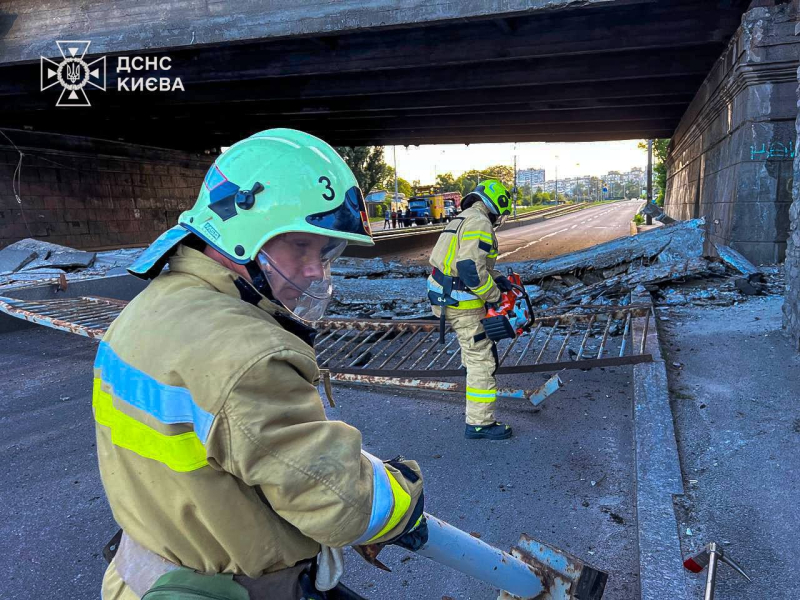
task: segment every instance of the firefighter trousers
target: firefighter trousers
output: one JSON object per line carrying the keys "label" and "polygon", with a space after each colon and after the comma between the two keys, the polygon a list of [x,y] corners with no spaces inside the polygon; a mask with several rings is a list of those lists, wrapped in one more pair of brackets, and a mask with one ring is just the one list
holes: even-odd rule
{"label": "firefighter trousers", "polygon": [[[486,337],[481,321],[487,315],[484,308],[463,310],[445,306],[445,318],[457,336],[461,349],[461,360],[466,370],[466,424],[471,425],[489,425],[495,422],[496,384],[495,375],[498,365],[498,357],[495,343]],[[440,316],[440,307],[432,306],[435,316]]]}

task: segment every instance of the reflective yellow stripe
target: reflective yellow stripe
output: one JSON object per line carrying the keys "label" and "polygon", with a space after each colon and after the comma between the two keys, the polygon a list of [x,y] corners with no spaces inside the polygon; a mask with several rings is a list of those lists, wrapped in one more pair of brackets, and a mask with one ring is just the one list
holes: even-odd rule
{"label": "reflective yellow stripe", "polygon": [[470,239],[478,239],[489,243],[493,243],[492,234],[482,231],[466,231],[462,237],[463,240]]}
{"label": "reflective yellow stripe", "polygon": [[443,273],[448,276],[452,276],[451,265],[455,255],[458,241],[457,237],[454,236],[451,240],[445,259],[443,267]]}
{"label": "reflective yellow stripe", "polygon": [[490,390],[468,387],[466,389],[466,399],[469,401],[479,403],[491,403],[496,401],[496,390]]}
{"label": "reflective yellow stripe", "polygon": [[399,484],[388,469],[386,471],[389,477],[390,484],[394,498],[394,504],[391,516],[386,524],[377,535],[370,539],[367,543],[379,538],[395,527],[406,514],[411,504],[411,497]]}
{"label": "reflective yellow stripe", "polygon": [[452,306],[448,308],[460,310],[466,310],[470,309],[481,308],[485,305],[484,301],[480,299],[475,300],[459,301],[458,305]]}
{"label": "reflective yellow stripe", "polygon": [[113,406],[111,395],[102,389],[102,381],[95,377],[93,392],[93,406],[97,423],[110,429],[112,444],[127,449],[143,457],[161,462],[174,471],[185,472],[196,470],[207,465],[206,450],[194,431],[170,436],[157,431],[120,411]]}
{"label": "reflective yellow stripe", "polygon": [[487,254],[487,258],[497,258],[498,254],[497,252],[495,252]]}
{"label": "reflective yellow stripe", "polygon": [[475,294],[482,294],[490,290],[494,283],[492,277],[490,276],[485,284],[479,287],[472,290]]}

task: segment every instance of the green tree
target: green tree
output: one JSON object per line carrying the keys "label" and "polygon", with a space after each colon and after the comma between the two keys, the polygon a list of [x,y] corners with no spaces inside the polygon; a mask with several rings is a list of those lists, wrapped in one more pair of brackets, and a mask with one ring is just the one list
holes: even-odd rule
{"label": "green tree", "polygon": [[451,173],[446,173],[437,175],[436,180],[436,184],[442,192],[460,192],[461,189],[456,179]]}
{"label": "green tree", "polygon": [[[395,173],[393,167],[387,166],[386,176],[382,182],[376,184],[376,188],[389,192],[394,193],[395,188],[394,175]],[[412,188],[410,183],[401,177],[398,177],[397,181],[398,185],[398,193],[405,194],[408,199],[412,194]]]}
{"label": "green tree", "polygon": [[374,189],[385,189],[381,187],[385,182],[390,168],[384,161],[384,151],[383,146],[365,147],[335,147],[336,151],[340,154],[353,172],[362,191],[365,195]]}
{"label": "green tree", "polygon": [[[653,192],[656,204],[663,206],[665,195],[667,176],[667,169],[666,162],[670,140],[669,138],[653,139]],[[638,143],[638,148],[647,151],[647,143],[646,141]]]}

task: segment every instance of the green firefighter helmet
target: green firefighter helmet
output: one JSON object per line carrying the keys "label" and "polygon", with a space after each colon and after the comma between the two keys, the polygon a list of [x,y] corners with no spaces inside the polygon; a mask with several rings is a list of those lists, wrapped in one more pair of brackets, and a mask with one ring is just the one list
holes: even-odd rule
{"label": "green firefighter helmet", "polygon": [[505,185],[497,179],[488,179],[479,182],[475,189],[466,196],[462,201],[462,205],[467,201],[481,200],[484,203],[492,215],[498,218],[497,220],[502,222],[502,218],[510,214],[512,210],[512,206],[511,193]]}
{"label": "green firefighter helmet", "polygon": [[272,129],[258,133],[235,144],[217,158],[207,173],[193,208],[181,214],[177,225],[160,236],[128,269],[131,274],[144,279],[152,279],[158,275],[177,246],[193,234],[236,264],[244,265],[252,283],[261,294],[277,302],[301,320],[314,321],[321,316],[332,296],[331,264],[344,250],[346,244],[373,245],[366,205],[353,173],[332,147],[310,134],[290,129]]}
{"label": "green firefighter helmet", "polygon": [[262,247],[271,239],[284,233],[297,232],[315,234],[360,245],[374,245],[363,195],[350,168],[332,147],[315,136],[293,129],[269,129],[255,134],[233,145],[216,159],[206,175],[195,205],[180,215],[179,225],[190,231],[234,262],[244,264],[254,261]]}

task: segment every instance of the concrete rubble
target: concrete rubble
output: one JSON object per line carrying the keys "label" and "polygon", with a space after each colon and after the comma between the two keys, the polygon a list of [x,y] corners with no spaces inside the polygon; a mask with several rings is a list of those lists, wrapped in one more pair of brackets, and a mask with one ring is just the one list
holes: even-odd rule
{"label": "concrete rubble", "polygon": [[[719,258],[704,257],[705,222],[702,218],[669,224],[631,237],[623,238],[548,260],[500,264],[501,269],[510,268],[519,273],[536,309],[580,310],[582,306],[623,305],[630,303],[633,290],[652,292],[656,305],[733,305],[753,294],[782,294],[782,270],[777,267],[758,269],[734,251],[723,247]],[[375,259],[340,259],[333,269],[335,298],[329,311],[332,315],[360,318],[429,318],[431,314],[425,298],[425,281],[430,269],[423,265],[407,265]]]}
{"label": "concrete rubble", "polygon": [[[716,245],[719,257],[703,257],[705,226],[703,218],[666,224],[662,227],[547,260],[499,264],[500,269],[510,268],[520,274],[536,310],[580,311],[586,306],[629,304],[634,290],[652,292],[656,305],[733,305],[749,295],[783,294],[782,270],[776,267],[757,268],[732,248]],[[342,257],[333,266],[334,294],[327,315],[349,318],[416,319],[432,317],[426,297],[426,283],[429,267],[425,265],[409,265],[396,261]],[[27,238],[0,251],[0,287],[32,285],[39,281],[57,280],[63,274],[68,281],[123,274],[144,248],[121,249],[104,252],[85,252]]]}
{"label": "concrete rubble", "polygon": [[27,238],[8,246],[0,251],[0,287],[27,285],[57,279],[63,274],[67,281],[72,281],[96,277],[124,274],[127,266],[135,260],[145,248],[120,249],[101,252],[87,252],[43,241]]}

